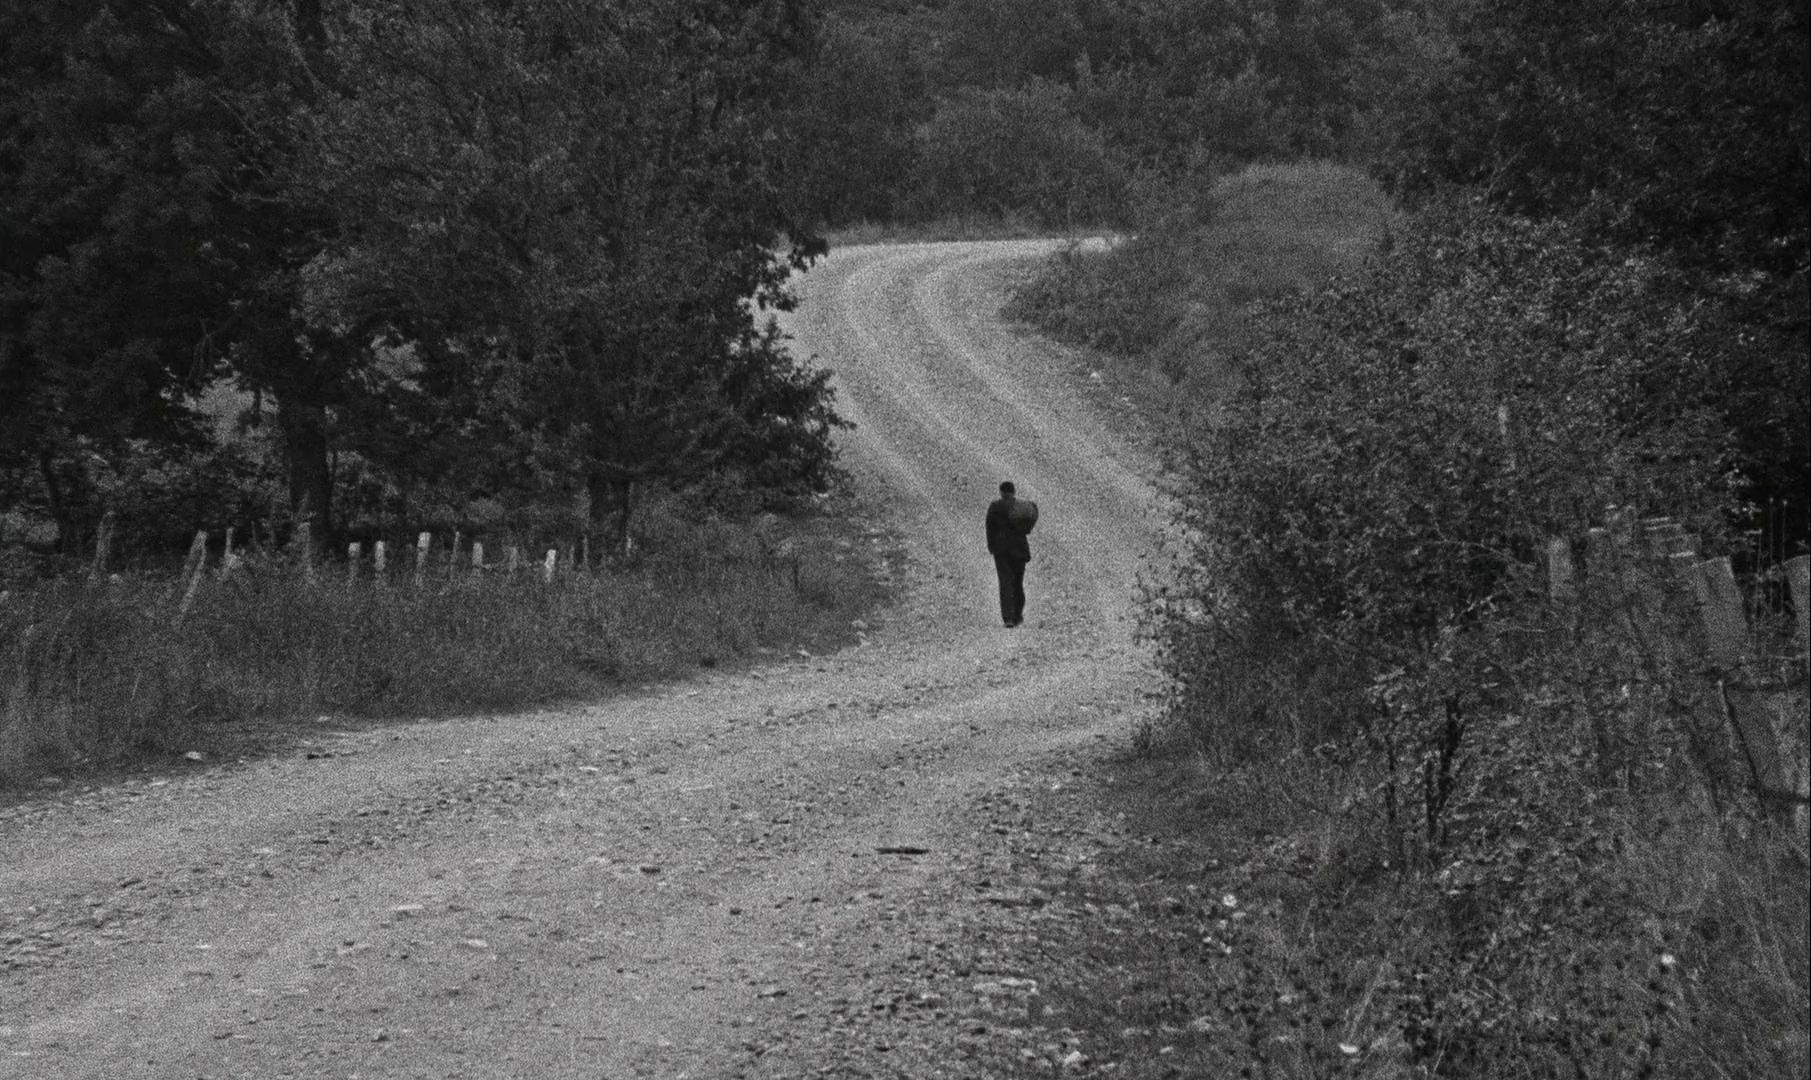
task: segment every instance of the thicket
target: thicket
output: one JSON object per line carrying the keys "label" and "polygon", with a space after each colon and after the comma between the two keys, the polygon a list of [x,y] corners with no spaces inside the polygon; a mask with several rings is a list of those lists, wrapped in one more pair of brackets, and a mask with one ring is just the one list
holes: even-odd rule
{"label": "thicket", "polygon": [[517,3],[241,0],[12,0],[0,6],[0,498],[20,536],[48,517],[64,554],[85,550],[102,515],[115,514],[122,547],[154,550],[198,527],[278,530],[312,519],[315,539],[369,534],[405,517],[614,533],[622,540],[644,491],[697,484],[783,496],[825,487],[838,425],[825,374],[789,355],[767,314],[790,303],[784,280],[820,248],[789,214],[789,103],[816,34],[803,2]]}
{"label": "thicket", "polygon": [[1364,104],[1374,98],[1375,53],[1396,48],[1392,6],[1371,0],[1310,0],[1257,4],[1233,0],[981,0],[886,4],[827,2],[824,32],[798,98],[801,215],[837,229],[868,222],[925,222],[999,216],[1047,229],[1126,224],[1153,188],[1208,166],[1228,172],[1245,163],[1348,150],[1361,136]]}
{"label": "thicket", "polygon": [[[1239,966],[1213,978],[1212,1001],[1258,1052],[1240,1059],[1258,1075],[1601,1076],[1798,1075],[1811,1055],[1811,946],[1806,937],[1806,670],[1779,564],[1806,551],[1810,231],[1806,4],[1489,4],[1456,1],[1394,12],[1397,51],[1377,54],[1363,124],[1374,170],[1405,205],[1360,266],[1338,257],[1324,232],[1325,270],[1264,281],[1276,261],[1219,258],[1214,199],[1187,202],[1138,240],[1096,260],[1073,255],[1020,296],[1022,314],[1143,359],[1173,388],[1177,574],[1152,592],[1150,627],[1171,685],[1177,727],[1209,762],[1296,807],[1284,852],[1255,856],[1255,872],[1305,879],[1279,916],[1316,932],[1230,939]],[[1695,597],[1639,523],[1659,518],[1702,541],[1698,556],[1732,555],[1745,595],[1751,660],[1714,659]],[[1786,750],[1789,792],[1771,788],[1744,749],[1742,709]],[[1189,304],[1229,304],[1242,288],[1254,301],[1214,330]],[[1555,590],[1550,572],[1577,559],[1572,588]]]}

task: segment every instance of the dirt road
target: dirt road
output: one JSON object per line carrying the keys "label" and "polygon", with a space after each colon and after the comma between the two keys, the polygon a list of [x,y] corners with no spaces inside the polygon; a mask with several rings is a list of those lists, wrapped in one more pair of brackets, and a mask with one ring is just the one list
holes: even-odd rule
{"label": "dirt road", "polygon": [[[1003,841],[1039,827],[988,812],[1013,785],[1067,775],[1122,738],[1151,683],[1129,619],[1135,576],[1151,544],[1154,499],[1134,452],[1105,431],[1072,356],[998,323],[1003,281],[1051,245],[1016,242],[860,248],[838,252],[810,275],[791,331],[838,374],[842,410],[861,427],[847,438],[847,462],[865,485],[890,492],[908,561],[906,597],[857,648],[688,682],[579,709],[330,733],[305,752],[11,810],[0,823],[0,1077],[629,1077],[966,1076],[960,1042],[986,1035],[964,1012],[978,981],[1011,973],[976,969],[953,945],[976,909],[1008,910],[1012,898],[989,894],[988,867]],[[1025,628],[1000,627],[979,516],[1002,477],[1041,504]]]}

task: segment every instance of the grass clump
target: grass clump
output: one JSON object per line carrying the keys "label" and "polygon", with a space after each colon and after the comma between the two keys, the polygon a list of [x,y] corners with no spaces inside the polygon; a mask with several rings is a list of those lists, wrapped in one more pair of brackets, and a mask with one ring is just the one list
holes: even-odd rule
{"label": "grass clump", "polygon": [[846,637],[850,620],[876,603],[882,588],[842,534],[847,526],[825,515],[780,522],[690,521],[658,510],[646,515],[634,556],[577,573],[568,567],[546,581],[537,562],[511,574],[495,564],[479,573],[440,562],[417,582],[411,569],[352,578],[344,565],[326,564],[308,573],[294,560],[270,554],[244,556],[226,573],[210,568],[187,611],[180,610],[186,584],[173,573],[140,573],[99,580],[63,579],[23,585],[0,598],[0,782],[16,782],[51,771],[158,756],[240,739],[248,728],[326,713],[356,717],[409,717],[527,706],[606,693],[615,688],[723,665],[786,646],[835,643]]}

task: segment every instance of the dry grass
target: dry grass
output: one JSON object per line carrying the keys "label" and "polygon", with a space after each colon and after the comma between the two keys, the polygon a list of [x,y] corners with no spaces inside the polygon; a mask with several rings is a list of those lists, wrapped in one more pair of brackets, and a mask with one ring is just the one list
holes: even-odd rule
{"label": "dry grass", "polygon": [[538,566],[515,574],[436,571],[419,587],[408,572],[348,582],[343,566],[324,566],[311,584],[293,562],[254,556],[225,576],[211,571],[188,613],[178,616],[180,589],[172,574],[140,574],[95,583],[65,579],[16,590],[0,602],[0,786],[49,772],[162,756],[235,739],[249,726],[324,713],[364,717],[417,717],[575,699],[758,656],[760,651],[846,639],[851,619],[874,605],[881,590],[841,523],[822,517],[797,523],[786,555],[750,526],[726,522],[661,527],[634,564],[542,580]]}

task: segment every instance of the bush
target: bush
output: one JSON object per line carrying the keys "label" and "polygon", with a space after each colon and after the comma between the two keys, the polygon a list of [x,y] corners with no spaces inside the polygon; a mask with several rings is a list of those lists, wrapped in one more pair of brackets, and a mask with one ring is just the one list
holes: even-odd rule
{"label": "bush", "polygon": [[1229,693],[1215,680],[1258,678],[1265,687],[1317,685],[1315,719],[1294,718],[1310,744],[1348,732],[1364,713],[1362,694],[1376,675],[1426,656],[1446,632],[1475,622],[1526,586],[1515,575],[1551,537],[1580,537],[1612,506],[1635,507],[1717,535],[1731,480],[1724,432],[1706,401],[1722,350],[1715,310],[1692,300],[1658,264],[1583,249],[1560,225],[1539,225],[1456,205],[1396,233],[1365,274],[1308,296],[1277,301],[1254,315],[1248,346],[1232,357],[1240,389],[1187,434],[1179,524],[1198,541],[1158,632],[1186,716],[1205,727],[1293,725],[1276,716],[1222,714]]}
{"label": "bush", "polygon": [[920,137],[914,190],[921,203],[915,215],[923,220],[956,212],[996,217],[1021,212],[1048,226],[1065,228],[1117,220],[1123,209],[1129,180],[1126,166],[1101,133],[1087,126],[1069,110],[1069,90],[1054,84],[1035,81],[1019,89],[967,90],[942,103]]}
{"label": "bush", "polygon": [[[1807,744],[1802,660],[1707,677],[1695,610],[1662,556],[1643,556],[1637,520],[1664,515],[1726,552],[1750,457],[1727,417],[1751,373],[1779,363],[1782,336],[1750,332],[1741,289],[1697,279],[1649,252],[1598,248],[1564,222],[1529,222],[1458,201],[1433,207],[1395,230],[1362,272],[1254,304],[1231,341],[1203,342],[1189,370],[1220,370],[1221,397],[1187,410],[1175,444],[1177,577],[1151,586],[1149,626],[1171,684],[1173,720],[1220,773],[1249,772],[1266,788],[1317,803],[1324,818],[1291,830],[1251,871],[1308,882],[1283,904],[1288,924],[1318,928],[1308,939],[1225,939],[1239,961],[1207,977],[1210,1006],[1274,1076],[1324,1075],[1340,1068],[1437,1077],[1796,1075],[1807,1066],[1807,969],[1804,834],[1769,805],[1729,728],[1727,695],[1750,693],[1770,711],[1788,760],[1803,763]],[[1553,537],[1576,541],[1587,558],[1570,598],[1551,599],[1541,562]],[[1777,640],[1759,604],[1758,641]]]}

